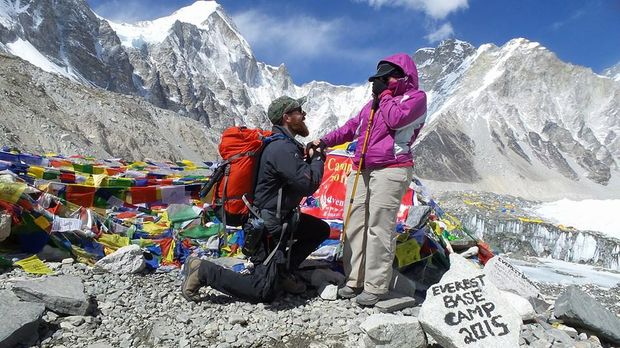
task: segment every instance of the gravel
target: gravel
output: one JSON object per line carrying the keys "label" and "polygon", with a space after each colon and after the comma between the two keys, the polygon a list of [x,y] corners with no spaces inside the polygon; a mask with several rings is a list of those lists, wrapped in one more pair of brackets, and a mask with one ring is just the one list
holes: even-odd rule
{"label": "gravel", "polygon": [[[363,320],[379,310],[358,308],[351,300],[323,301],[314,289],[301,296],[286,295],[270,304],[251,304],[238,301],[206,287],[203,291],[210,300],[199,303],[189,303],[180,296],[179,289],[181,283],[180,272],[127,275],[104,273],[79,264],[65,265],[55,271],[55,275],[65,274],[78,276],[83,280],[86,294],[92,301],[91,311],[88,316],[63,316],[47,310],[39,327],[40,337],[38,344],[42,347],[88,347],[102,342],[115,347],[147,347],[160,346],[201,347],[298,347],[302,346],[327,347],[357,346],[361,333],[358,327]],[[18,269],[0,275],[0,289],[10,289],[17,280],[36,278]]]}
{"label": "gravel", "polygon": [[[180,272],[122,275],[101,272],[79,263],[62,265],[56,269],[55,274],[75,275],[83,280],[86,294],[92,302],[91,309],[87,316],[64,316],[47,310],[39,328],[39,347],[86,347],[104,344],[115,347],[145,347],[164,346],[197,347],[356,347],[361,345],[361,331],[358,325],[371,315],[379,313],[378,309],[360,308],[350,300],[323,301],[318,295],[316,290],[310,290],[302,296],[284,296],[270,304],[253,304],[237,301],[216,291],[207,288],[203,290],[209,300],[197,304],[187,302],[180,296],[179,289],[181,283]],[[606,289],[591,285],[583,285],[581,289],[594,297],[616,315],[620,316],[620,286],[612,289]],[[16,280],[31,279],[36,277],[25,273],[19,268],[0,275],[0,289],[11,289]],[[553,284],[541,283],[540,288],[547,300],[552,302],[563,292],[564,286]],[[395,312],[399,315],[415,315],[419,312],[416,308]]]}

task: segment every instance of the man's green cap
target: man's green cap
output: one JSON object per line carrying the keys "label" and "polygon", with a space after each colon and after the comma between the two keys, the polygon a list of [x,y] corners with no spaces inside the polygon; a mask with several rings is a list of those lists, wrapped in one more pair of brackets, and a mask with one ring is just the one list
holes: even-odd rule
{"label": "man's green cap", "polygon": [[282,96],[272,101],[268,108],[268,117],[272,123],[272,124],[277,125],[280,121],[284,114],[302,106],[308,98],[304,97],[297,99],[292,98],[288,96]]}

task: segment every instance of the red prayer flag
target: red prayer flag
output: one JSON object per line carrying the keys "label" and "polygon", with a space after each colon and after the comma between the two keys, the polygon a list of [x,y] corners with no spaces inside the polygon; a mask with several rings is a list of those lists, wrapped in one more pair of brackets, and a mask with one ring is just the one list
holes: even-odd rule
{"label": "red prayer flag", "polygon": [[144,187],[130,187],[131,199],[131,204],[149,203],[157,201],[157,188],[154,186],[148,186]]}
{"label": "red prayer flag", "polygon": [[91,207],[93,204],[96,189],[95,187],[76,185],[68,185],[66,189],[66,200],[77,205],[84,207]]}

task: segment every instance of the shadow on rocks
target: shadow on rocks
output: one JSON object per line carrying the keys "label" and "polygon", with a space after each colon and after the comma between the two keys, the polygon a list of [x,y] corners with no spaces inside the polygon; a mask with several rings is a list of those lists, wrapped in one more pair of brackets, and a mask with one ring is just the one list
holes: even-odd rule
{"label": "shadow on rocks", "polygon": [[283,292],[280,293],[272,303],[265,304],[265,308],[274,312],[290,310],[302,306],[307,305],[312,299],[317,297],[318,295],[317,291],[313,289],[307,291],[303,294],[297,295],[288,294]]}
{"label": "shadow on rocks", "polygon": [[42,342],[49,338],[53,337],[53,336],[56,331],[60,329],[60,328],[59,324],[49,322],[42,320],[41,320],[39,324],[38,331],[39,338],[38,341],[40,347],[41,343]]}
{"label": "shadow on rocks", "polygon": [[99,317],[97,316],[103,315],[102,314],[98,307],[98,302],[95,297],[96,296],[89,296],[89,305],[87,309],[87,315],[94,317]]}

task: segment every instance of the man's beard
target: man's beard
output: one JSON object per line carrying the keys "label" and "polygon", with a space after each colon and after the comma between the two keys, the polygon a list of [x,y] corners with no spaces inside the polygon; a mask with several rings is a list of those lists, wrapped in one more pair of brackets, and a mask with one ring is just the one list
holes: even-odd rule
{"label": "man's beard", "polygon": [[299,135],[302,137],[306,137],[309,135],[309,131],[304,121],[301,121],[297,123],[293,123],[290,125],[290,129],[296,134],[294,135]]}

